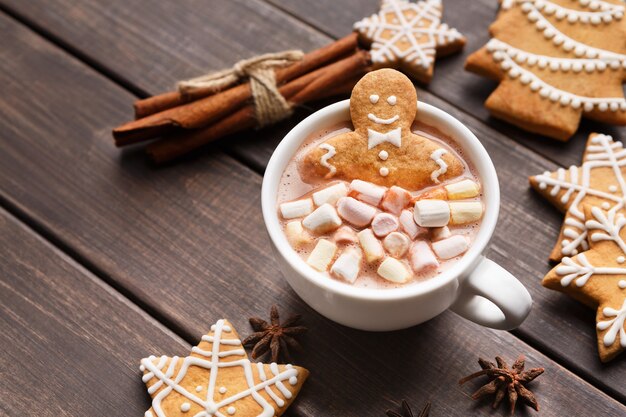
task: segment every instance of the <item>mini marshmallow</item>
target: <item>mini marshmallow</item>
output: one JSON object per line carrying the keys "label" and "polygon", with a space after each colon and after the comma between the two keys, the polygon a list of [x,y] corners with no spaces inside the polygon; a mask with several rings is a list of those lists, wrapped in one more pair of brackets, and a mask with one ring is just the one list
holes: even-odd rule
{"label": "mini marshmallow", "polygon": [[312,194],[313,200],[316,206],[320,206],[327,203],[331,204],[335,204],[341,197],[345,197],[348,193],[348,189],[345,183],[341,182],[318,191]]}
{"label": "mini marshmallow", "polygon": [[416,238],[419,234],[425,230],[417,225],[415,222],[413,214],[410,210],[403,210],[399,217],[399,221],[401,228],[401,230],[405,232],[412,240]]}
{"label": "mini marshmallow", "polygon": [[308,198],[306,199],[283,203],[280,206],[281,215],[285,219],[291,219],[296,218],[303,217],[309,214],[313,211],[313,204],[312,199]]}
{"label": "mini marshmallow", "polygon": [[387,235],[383,241],[383,246],[387,252],[393,257],[397,258],[401,258],[407,251],[409,247],[410,243],[409,238],[405,235],[401,233],[397,232],[393,232]]}
{"label": "mini marshmallow", "polygon": [[380,242],[375,236],[371,230],[372,229],[365,229],[358,233],[357,236],[366,258],[367,262],[374,262],[378,260],[383,258],[384,254],[384,249]]}
{"label": "mini marshmallow", "polygon": [[442,226],[444,227],[432,228],[431,231],[431,240],[434,241],[442,240],[448,238],[452,236],[450,229],[446,226]]}
{"label": "mini marshmallow", "polygon": [[354,283],[360,271],[362,257],[361,250],[354,248],[347,248],[337,259],[332,266],[330,272],[335,275],[351,283]]}
{"label": "mini marshmallow", "polygon": [[428,269],[433,269],[438,267],[439,263],[435,255],[426,241],[415,241],[409,251],[409,258],[410,264],[412,268],[416,273]]}
{"label": "mini marshmallow", "polygon": [[451,220],[450,221],[451,224],[458,225],[466,224],[478,221],[482,217],[483,211],[483,204],[479,201],[469,201],[465,202],[449,202]]}
{"label": "mini marshmallow", "polygon": [[407,281],[411,276],[410,272],[401,261],[391,257],[388,257],[382,262],[377,271],[378,274],[383,278],[389,281],[396,283],[403,283]]}
{"label": "mini marshmallow", "polygon": [[378,237],[384,237],[398,229],[399,225],[398,219],[394,216],[388,213],[378,213],[374,218],[371,223],[371,227],[374,233]]}
{"label": "mini marshmallow", "polygon": [[326,271],[328,267],[333,259],[337,250],[337,246],[333,243],[325,239],[320,239],[311,253],[308,258],[307,261],[308,264],[315,269],[322,272]]}
{"label": "mini marshmallow", "polygon": [[441,259],[450,259],[462,254],[468,250],[469,246],[468,240],[465,236],[459,235],[454,235],[449,238],[439,241],[432,243],[433,249],[437,256]]}
{"label": "mini marshmallow", "polygon": [[341,226],[342,222],[337,213],[334,207],[329,204],[324,204],[303,219],[302,223],[305,228],[316,233],[321,234],[335,229]]}
{"label": "mini marshmallow", "polygon": [[285,234],[288,240],[292,246],[296,247],[304,245],[312,241],[311,236],[304,230],[300,221],[291,221],[286,224],[285,229]]}
{"label": "mini marshmallow", "polygon": [[392,186],[385,194],[382,201],[381,206],[384,210],[394,214],[399,215],[403,209],[407,207],[410,202],[412,197],[410,193],[404,189],[400,187],[396,186]]}
{"label": "mini marshmallow", "polygon": [[469,179],[464,179],[464,180],[444,186],[447,192],[448,199],[453,200],[472,198],[478,196],[480,189],[479,185],[475,182]]}
{"label": "mini marshmallow", "polygon": [[412,199],[413,202],[421,200],[447,200],[448,196],[446,189],[442,187],[436,187],[424,192],[419,194]]}
{"label": "mini marshmallow", "polygon": [[386,191],[387,188],[376,185],[372,183],[359,180],[353,180],[350,185],[350,195],[364,202],[375,206],[379,205]]}
{"label": "mini marshmallow", "polygon": [[414,217],[415,221],[419,226],[426,227],[442,227],[447,225],[450,220],[450,208],[447,202],[442,200],[428,200],[419,200],[415,202],[414,211]]}
{"label": "mini marshmallow", "polygon": [[333,238],[336,243],[343,244],[356,243],[358,240],[356,233],[351,227],[347,226],[342,226],[334,234]]}
{"label": "mini marshmallow", "polygon": [[377,212],[376,208],[350,197],[341,197],[337,203],[337,209],[340,216],[347,221],[355,226],[362,227],[369,225]]}

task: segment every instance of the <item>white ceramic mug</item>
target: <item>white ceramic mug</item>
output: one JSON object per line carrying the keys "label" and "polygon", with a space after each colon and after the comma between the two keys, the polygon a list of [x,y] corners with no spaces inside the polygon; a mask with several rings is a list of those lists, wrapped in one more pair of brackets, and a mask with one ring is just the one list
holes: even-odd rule
{"label": "white ceramic mug", "polygon": [[485,207],[485,213],[476,237],[465,255],[452,266],[433,279],[392,289],[373,289],[356,287],[331,278],[315,270],[305,263],[289,244],[279,222],[277,207],[277,193],[283,171],[302,143],[311,135],[325,128],[350,120],[349,99],[326,107],[309,116],[290,131],[275,150],[266,169],[262,189],[262,209],[265,223],[282,273],[295,292],[309,305],[321,314],[334,321],[354,328],[373,331],[386,331],[406,328],[427,321],[449,308],[465,318],[482,325],[498,329],[508,330],[519,326],[531,311],[532,299],[525,287],[507,271],[483,255],[497,223],[500,200],[498,180],[493,164],[485,149],[473,133],[455,118],[443,111],[426,103],[419,102],[416,119],[439,130],[454,139],[464,151],[464,156],[472,162],[481,181]]}

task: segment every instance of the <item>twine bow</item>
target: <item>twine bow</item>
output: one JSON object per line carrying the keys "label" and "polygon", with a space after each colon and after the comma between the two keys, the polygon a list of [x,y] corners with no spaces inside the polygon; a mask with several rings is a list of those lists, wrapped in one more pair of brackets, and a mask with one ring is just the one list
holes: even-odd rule
{"label": "twine bow", "polygon": [[291,115],[292,107],[279,92],[276,83],[274,70],[291,64],[302,59],[304,55],[301,50],[291,50],[282,52],[265,54],[237,62],[232,68],[211,73],[178,83],[178,90],[182,96],[198,90],[214,93],[230,87],[247,78],[250,82],[251,93],[253,98],[256,118],[259,127],[275,123]]}

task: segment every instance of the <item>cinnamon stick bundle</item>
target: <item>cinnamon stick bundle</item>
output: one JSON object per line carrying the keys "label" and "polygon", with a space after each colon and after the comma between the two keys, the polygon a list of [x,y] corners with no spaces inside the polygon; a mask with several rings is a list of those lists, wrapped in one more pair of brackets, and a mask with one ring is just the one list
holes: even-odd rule
{"label": "cinnamon stick bundle", "polygon": [[[341,92],[349,92],[364,73],[368,71],[371,64],[369,52],[361,50],[348,57],[298,78],[280,87],[279,91],[291,105],[295,106],[307,102],[325,98]],[[249,104],[243,107],[234,113],[205,128],[190,130],[181,130],[149,145],[146,150],[150,158],[157,163],[163,163],[182,156],[199,147],[219,138],[252,128],[256,125],[254,106]]]}
{"label": "cinnamon stick bundle", "polygon": [[[159,111],[120,126],[113,130],[113,135],[117,146],[123,146],[139,142],[170,133],[176,127],[181,127],[185,129],[196,129],[205,127],[218,120],[232,113],[244,105],[251,97],[250,83],[244,83],[221,92],[191,101],[197,95],[201,96],[209,92],[201,90],[190,97],[184,97],[179,93],[168,93],[148,99],[138,101],[135,105],[136,114],[145,114],[159,109]],[[287,67],[276,71],[276,81],[278,85],[287,82],[357,50],[357,35],[353,33],[338,41],[306,54],[302,60]]]}
{"label": "cinnamon stick bundle", "polygon": [[[303,59],[288,67],[276,71],[276,80],[279,85],[312,71],[345,56],[354,52],[358,48],[357,39],[357,34],[353,32],[347,36],[318,49],[306,54]],[[134,105],[135,119],[140,119],[159,112],[193,101],[206,97],[216,92],[208,89],[199,89],[184,95],[177,91],[165,93],[144,99],[136,101]]]}

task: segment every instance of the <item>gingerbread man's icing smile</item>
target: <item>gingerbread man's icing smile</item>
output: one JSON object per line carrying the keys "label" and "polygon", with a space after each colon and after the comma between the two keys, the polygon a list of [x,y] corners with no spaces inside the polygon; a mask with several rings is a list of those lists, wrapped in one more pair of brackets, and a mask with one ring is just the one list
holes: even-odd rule
{"label": "gingerbread man's icing smile", "polygon": [[438,144],[424,137],[415,134],[410,130],[417,110],[417,98],[415,88],[409,79],[400,72],[390,69],[383,69],[366,74],[353,89],[350,101],[350,110],[354,131],[332,137],[304,156],[300,167],[302,176],[306,181],[313,182],[320,178],[350,180],[359,179],[387,186],[396,185],[412,190],[417,190],[457,176],[462,174],[464,168],[459,159]]}

